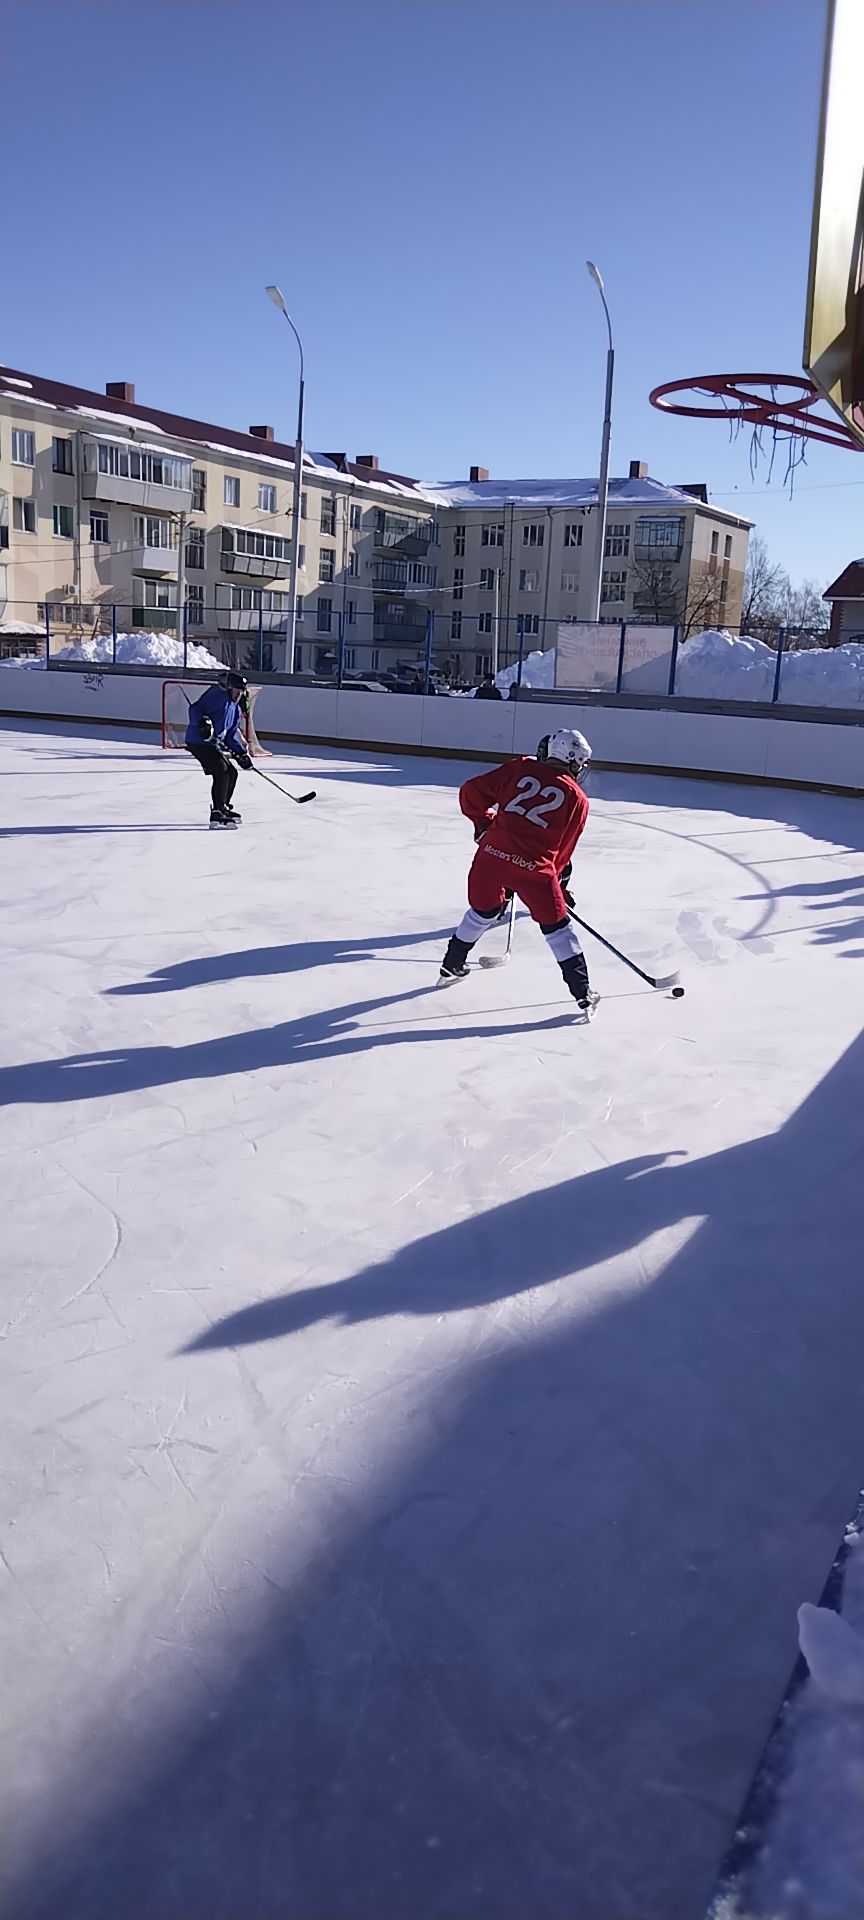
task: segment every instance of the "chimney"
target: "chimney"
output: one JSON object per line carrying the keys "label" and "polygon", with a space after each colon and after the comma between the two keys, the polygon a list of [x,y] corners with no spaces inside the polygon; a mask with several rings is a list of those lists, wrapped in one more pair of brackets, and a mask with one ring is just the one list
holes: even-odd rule
{"label": "chimney", "polygon": [[469,470],[469,479],[471,483],[481,483],[488,482],[489,478],[489,470],[482,466],[472,465]]}
{"label": "chimney", "polygon": [[371,454],[366,455],[357,455],[354,464],[359,467],[363,467],[372,471],[379,471],[379,460],[378,456]]}
{"label": "chimney", "polygon": [[135,391],[134,384],[122,381],[112,381],[106,383],[105,390],[106,396],[116,400],[120,400],[130,405],[135,403]]}
{"label": "chimney", "polygon": [[270,442],[275,441],[275,431],[273,425],[264,425],[250,425],[249,430],[249,435]]}
{"label": "chimney", "polygon": [[638,480],[648,477],[648,469],[647,462],[639,460],[631,460],[629,467],[629,478]]}

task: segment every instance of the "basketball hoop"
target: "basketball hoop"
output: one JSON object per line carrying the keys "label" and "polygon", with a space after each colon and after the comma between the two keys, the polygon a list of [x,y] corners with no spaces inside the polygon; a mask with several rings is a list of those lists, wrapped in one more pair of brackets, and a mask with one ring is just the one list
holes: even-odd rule
{"label": "basketball hoop", "polygon": [[806,445],[797,446],[795,442],[811,440],[846,450],[862,451],[862,442],[806,377],[761,374],[716,374],[669,382],[656,387],[649,395],[650,403],[661,411],[697,418],[727,418],[732,438],[747,424],[751,429],[750,464],[752,476],[765,452],[761,436],[766,429],[772,434],[768,479],[770,483],[777,446],[787,442],[787,464],[783,482],[793,484],[795,469],[806,460]]}

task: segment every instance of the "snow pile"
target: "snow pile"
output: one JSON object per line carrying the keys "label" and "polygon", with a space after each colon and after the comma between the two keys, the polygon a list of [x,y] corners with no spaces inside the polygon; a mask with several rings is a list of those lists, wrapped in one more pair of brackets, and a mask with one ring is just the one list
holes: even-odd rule
{"label": "snow pile", "polygon": [[[183,645],[173,633],[164,631],[146,632],[118,633],[116,637],[116,665],[136,665],[200,671],[224,670],[224,664],[203,645],[189,642],[185,660]],[[72,643],[52,652],[52,661],[102,666],[114,662],[114,646],[112,636],[103,634]],[[35,660],[17,657],[0,662],[5,667],[45,667],[45,660],[43,656]]]}
{"label": "snow pile", "polygon": [[[545,652],[534,651],[524,657],[522,671],[522,686],[551,691],[555,686],[556,651],[552,648]],[[506,696],[511,685],[518,678],[518,662],[500,671],[496,679],[497,686]]]}
{"label": "snow pile", "polygon": [[683,643],[678,654],[675,689],[678,694],[695,698],[763,701],[771,698],[776,668],[776,654],[764,642],[748,637],[736,638],[726,631],[706,630]]}

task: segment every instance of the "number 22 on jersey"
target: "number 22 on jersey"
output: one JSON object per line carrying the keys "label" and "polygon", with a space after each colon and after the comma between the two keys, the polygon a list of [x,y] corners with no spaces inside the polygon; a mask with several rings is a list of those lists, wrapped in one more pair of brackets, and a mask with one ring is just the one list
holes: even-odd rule
{"label": "number 22 on jersey", "polygon": [[[564,805],[565,793],[560,787],[553,785],[543,786],[540,780],[526,775],[518,779],[515,796],[506,804],[504,812],[520,815],[533,824],[544,829],[548,828],[548,816]],[[540,802],[536,805],[527,805],[540,795]]]}

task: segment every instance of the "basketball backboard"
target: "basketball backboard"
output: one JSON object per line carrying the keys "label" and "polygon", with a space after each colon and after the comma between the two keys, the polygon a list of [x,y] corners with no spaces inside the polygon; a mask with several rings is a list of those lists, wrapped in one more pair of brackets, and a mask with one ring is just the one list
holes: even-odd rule
{"label": "basketball backboard", "polygon": [[864,284],[862,280],[862,234],[864,230],[864,0],[829,0],[826,46],[814,198],[803,363],[816,388],[841,416],[864,447]]}

